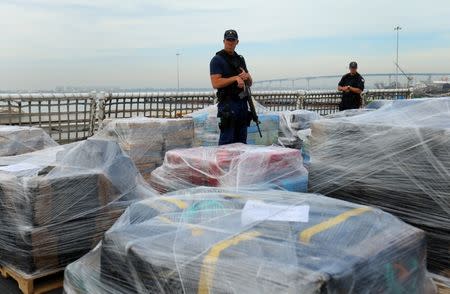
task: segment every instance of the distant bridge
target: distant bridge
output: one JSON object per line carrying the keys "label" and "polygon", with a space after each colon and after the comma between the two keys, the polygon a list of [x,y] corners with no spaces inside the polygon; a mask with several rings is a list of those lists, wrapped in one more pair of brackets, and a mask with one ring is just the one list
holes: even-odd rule
{"label": "distant bridge", "polygon": [[[339,75],[328,75],[310,76],[306,76],[290,78],[284,78],[264,80],[254,81],[254,84],[261,86],[266,85],[270,87],[273,83],[291,82],[294,87],[294,83],[301,80],[307,82],[307,87],[309,90],[309,83],[311,80],[324,79],[340,79],[343,74]],[[430,79],[437,76],[442,77],[450,77],[450,73],[407,73],[407,76],[412,77],[427,77]],[[396,76],[398,73],[361,73],[365,77],[388,77],[390,81],[391,78]],[[399,77],[404,77],[404,75],[399,73]]]}

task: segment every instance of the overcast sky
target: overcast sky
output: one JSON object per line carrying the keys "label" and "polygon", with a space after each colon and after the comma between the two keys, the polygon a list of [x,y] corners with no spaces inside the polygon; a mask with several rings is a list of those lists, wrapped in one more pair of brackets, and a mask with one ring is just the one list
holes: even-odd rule
{"label": "overcast sky", "polygon": [[312,75],[341,74],[346,71],[350,60],[358,61],[361,73],[393,72],[396,43],[394,28],[397,24],[403,28],[400,34],[400,64],[407,72],[450,72],[450,0],[417,1],[413,0],[338,0],[280,0],[276,1],[236,0],[219,1],[205,0],[182,1],[162,0],[0,0],[0,89],[51,89],[57,86],[176,87],[176,53],[180,52],[180,65],[181,87],[209,87],[209,61],[216,51],[221,50],[224,29],[234,28],[239,32],[240,42],[237,51],[245,56],[249,69],[256,80]]}

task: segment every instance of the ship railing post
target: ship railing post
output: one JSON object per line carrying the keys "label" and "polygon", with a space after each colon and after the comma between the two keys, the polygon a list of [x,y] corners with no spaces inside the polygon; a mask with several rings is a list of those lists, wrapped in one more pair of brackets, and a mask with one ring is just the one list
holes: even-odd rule
{"label": "ship railing post", "polygon": [[95,131],[96,120],[97,108],[97,101],[96,92],[94,91],[93,90],[90,94],[90,98],[91,102],[90,107],[90,117],[89,128],[88,137],[94,136],[93,135]]}
{"label": "ship railing post", "polygon": [[103,91],[102,91],[96,95],[97,109],[97,113],[96,118],[98,122],[98,128],[100,131],[103,127],[103,120],[105,119],[106,115],[105,111],[106,101],[107,95],[109,98],[109,92],[108,94]]}

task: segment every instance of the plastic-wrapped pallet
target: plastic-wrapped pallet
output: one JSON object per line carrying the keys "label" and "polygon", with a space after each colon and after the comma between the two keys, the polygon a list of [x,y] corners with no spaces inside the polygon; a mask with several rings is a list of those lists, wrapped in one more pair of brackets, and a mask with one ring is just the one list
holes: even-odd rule
{"label": "plastic-wrapped pallet", "polygon": [[65,274],[64,289],[68,294],[107,293],[313,293],[433,293],[433,284],[426,276],[426,243],[423,231],[406,224],[395,217],[380,210],[314,194],[295,193],[283,191],[240,191],[198,188],[190,190],[178,191],[167,196],[142,201],[131,205],[112,228],[106,232],[101,244],[92,252],[67,267]]}
{"label": "plastic-wrapped pallet", "polygon": [[435,98],[429,99],[398,100],[387,104],[376,110],[357,116],[317,121],[312,124],[312,161],[310,173],[310,191],[317,192],[355,202],[377,206],[426,231],[428,239],[428,266],[433,272],[440,273],[450,268],[450,98]]}
{"label": "plastic-wrapped pallet", "polygon": [[309,168],[310,156],[309,152],[310,144],[310,126],[312,122],[321,119],[321,116],[316,112],[305,110],[295,110],[293,111],[289,111],[279,112],[280,118],[280,129],[278,141],[279,145],[284,147],[297,149],[301,150],[305,167]]}
{"label": "plastic-wrapped pallet", "polygon": [[305,110],[295,110],[293,111],[287,111],[279,112],[280,120],[280,129],[279,134],[278,143],[282,146],[290,148],[300,149],[302,145],[302,140],[299,138],[298,133],[299,131],[309,129],[312,122],[321,118],[321,116],[316,112]]}
{"label": "plastic-wrapped pallet", "polygon": [[[19,161],[0,168],[0,264],[21,273],[24,277],[56,270],[75,260],[93,248],[103,234],[115,221],[130,203],[157,194],[145,182],[129,157],[125,155],[116,142],[96,139],[89,139],[82,142],[50,148],[16,157]],[[44,152],[49,155],[43,157]]]}
{"label": "plastic-wrapped pallet", "polygon": [[361,108],[363,109],[350,109],[338,112],[325,116],[325,118],[331,119],[334,118],[342,118],[355,116],[368,113],[374,110],[375,109],[370,108],[370,109]]}
{"label": "plastic-wrapped pallet", "polygon": [[124,151],[129,155],[141,173],[145,180],[149,180],[151,172],[163,163],[165,153],[169,150],[180,148],[187,148],[192,147],[194,135],[193,120],[188,118],[184,119],[168,119],[140,117],[109,120],[104,120],[104,128],[95,136],[116,140]]}
{"label": "plastic-wrapped pallet", "polygon": [[180,149],[167,152],[163,165],[152,172],[150,184],[157,190],[165,192],[199,186],[226,187],[232,188],[253,187],[260,189],[267,188],[275,188],[299,192],[307,192],[308,174],[302,163],[302,158],[299,150],[292,149],[275,146],[257,146],[238,143],[214,147],[198,147],[187,149]]}
{"label": "plastic-wrapped pallet", "polygon": [[12,156],[30,152],[56,146],[58,145],[44,130],[39,128],[33,127],[11,126],[4,125],[0,125],[0,156]]}
{"label": "plastic-wrapped pallet", "polygon": [[[187,116],[193,118],[194,122],[194,146],[218,146],[219,138],[220,131],[218,125],[219,120],[217,117],[217,105],[213,105],[203,109],[192,113]],[[279,128],[279,118],[278,114],[269,112],[262,106],[256,103],[255,107],[257,111],[259,119],[262,138],[260,136],[255,123],[252,121],[250,126],[248,128],[247,143],[255,145],[271,145],[277,143]]]}

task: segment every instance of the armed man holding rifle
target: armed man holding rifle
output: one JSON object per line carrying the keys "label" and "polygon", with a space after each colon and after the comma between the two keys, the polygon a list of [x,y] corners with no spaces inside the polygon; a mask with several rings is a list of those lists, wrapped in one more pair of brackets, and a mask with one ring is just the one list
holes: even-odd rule
{"label": "armed man holding rifle", "polygon": [[[244,58],[236,53],[235,49],[239,41],[237,32],[234,30],[227,30],[224,34],[224,49],[216,53],[210,63],[210,77],[213,88],[217,89],[218,105],[218,113],[220,133],[219,145],[235,143],[246,143],[247,139],[247,129],[252,119],[258,124],[258,118],[251,99],[250,88],[252,84],[252,78],[248,71]],[[249,104],[251,111],[249,113]]]}

